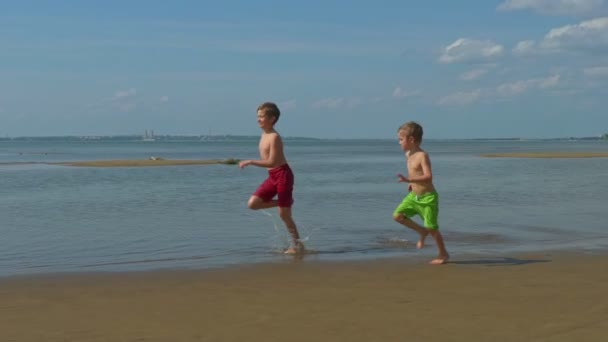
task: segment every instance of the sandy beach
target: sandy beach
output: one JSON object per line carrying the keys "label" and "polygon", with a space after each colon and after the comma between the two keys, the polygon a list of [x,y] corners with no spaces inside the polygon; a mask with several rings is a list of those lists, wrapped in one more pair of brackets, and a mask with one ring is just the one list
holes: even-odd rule
{"label": "sandy beach", "polygon": [[449,265],[435,266],[404,260],[386,260],[336,263],[300,262],[233,267],[221,270],[61,275],[7,278],[0,280],[0,317],[3,341],[328,341],[604,341],[608,330],[608,302],[604,299],[608,286],[608,256],[598,256],[538,254],[515,257],[455,258]]}

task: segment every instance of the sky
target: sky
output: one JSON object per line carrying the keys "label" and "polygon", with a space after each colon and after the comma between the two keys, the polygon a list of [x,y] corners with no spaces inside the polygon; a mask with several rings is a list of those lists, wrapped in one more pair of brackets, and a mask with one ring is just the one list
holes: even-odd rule
{"label": "sky", "polygon": [[141,134],[147,129],[159,134],[186,135],[212,134],[259,135],[255,110],[260,103],[273,100],[283,112],[276,128],[282,135],[327,138],[394,138],[399,125],[412,119],[423,125],[426,139],[597,136],[608,132],[608,0],[416,0],[336,1],[332,0],[282,1],[259,0],[253,1],[142,1],[0,0],[0,136],[102,135]]}

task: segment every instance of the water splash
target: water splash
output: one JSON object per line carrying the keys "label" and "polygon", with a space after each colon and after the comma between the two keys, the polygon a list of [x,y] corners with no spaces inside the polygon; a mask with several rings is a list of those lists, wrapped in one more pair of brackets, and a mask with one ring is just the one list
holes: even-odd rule
{"label": "water splash", "polygon": [[[280,231],[275,218],[272,214],[265,210],[258,210],[263,214],[269,217],[272,224],[276,233],[272,238],[270,242],[273,250],[278,250],[282,251],[285,245],[289,246],[289,239],[285,235],[285,231]],[[285,238],[281,239],[281,237],[282,236]],[[283,242],[280,240],[284,240]]]}
{"label": "water splash", "polygon": [[[269,217],[273,225],[276,234],[273,239],[274,239],[273,245],[279,249],[283,250],[282,246],[290,246],[291,240],[287,233],[285,229],[280,229],[277,223],[277,219],[269,212],[265,210],[258,210],[263,214]],[[300,237],[299,241],[303,243],[311,240],[311,238],[315,232],[320,231],[321,227],[313,228],[309,228],[305,225],[300,222],[294,220],[299,233],[300,233]],[[284,244],[280,241],[282,236],[284,236]]]}

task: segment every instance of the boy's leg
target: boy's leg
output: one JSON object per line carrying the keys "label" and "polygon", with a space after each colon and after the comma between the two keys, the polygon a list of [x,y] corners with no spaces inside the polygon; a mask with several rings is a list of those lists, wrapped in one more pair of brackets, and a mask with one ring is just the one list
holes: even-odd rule
{"label": "boy's leg", "polygon": [[272,208],[277,206],[278,205],[277,200],[271,200],[265,201],[261,198],[255,195],[252,195],[249,200],[248,203],[248,208],[254,210]]}
{"label": "boy's leg", "polygon": [[443,264],[447,263],[449,259],[449,255],[445,247],[445,246],[442,235],[441,234],[438,229],[429,229],[429,232],[434,239],[436,243],[439,253],[438,257],[430,262],[432,264]]}
{"label": "boy's leg", "polygon": [[419,240],[416,245],[418,249],[424,248],[425,239],[429,233],[429,231],[414,221],[408,218],[404,214],[395,213],[392,218],[397,222],[417,232],[420,236]]}
{"label": "boy's leg", "polygon": [[276,174],[277,204],[279,212],[279,215],[283,221],[292,239],[291,245],[286,252],[288,254],[296,254],[304,252],[304,246],[300,240],[300,237],[295,223],[292,217],[293,194],[294,178],[293,173],[289,167],[286,166],[281,168],[280,172]]}
{"label": "boy's leg", "polygon": [[424,225],[435,241],[439,252],[438,257],[430,262],[432,264],[442,264],[447,263],[449,256],[444,243],[442,235],[439,230],[438,216],[439,210],[439,196],[436,192],[426,196],[421,199],[422,209],[420,214],[424,220]]}
{"label": "boy's leg", "polygon": [[420,239],[417,243],[417,248],[419,249],[423,248],[425,239],[429,231],[409,218],[418,214],[415,201],[415,193],[410,192],[393,212],[393,219],[397,222],[415,231],[420,235]]}
{"label": "boy's leg", "polygon": [[295,223],[292,217],[292,212],[290,207],[279,207],[279,216],[283,221],[292,239],[292,245],[287,249],[286,254],[295,254],[300,253],[304,251],[304,245],[300,240],[300,236]]}
{"label": "boy's leg", "polygon": [[276,194],[276,188],[270,176],[262,183],[250,198],[248,202],[248,208],[254,210],[265,209],[275,207],[278,205],[277,201],[272,199]]}

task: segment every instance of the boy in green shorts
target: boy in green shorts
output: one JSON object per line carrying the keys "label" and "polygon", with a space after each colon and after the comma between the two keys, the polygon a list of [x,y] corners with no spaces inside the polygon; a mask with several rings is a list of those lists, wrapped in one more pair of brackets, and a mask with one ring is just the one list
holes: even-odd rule
{"label": "boy in green shorts", "polygon": [[[431,163],[428,154],[420,147],[424,130],[417,122],[409,122],[400,126],[398,130],[398,140],[406,156],[408,177],[398,174],[399,182],[409,183],[409,193],[395,210],[393,214],[393,219],[401,224],[418,232],[420,236],[417,246],[419,249],[423,247],[425,238],[429,233],[434,239],[439,251],[438,257],[429,263],[434,264],[446,264],[450,256],[445,247],[442,235],[439,231],[438,218],[438,209],[439,198],[432,181]],[[410,218],[418,214],[424,220],[424,227],[415,222]]]}

